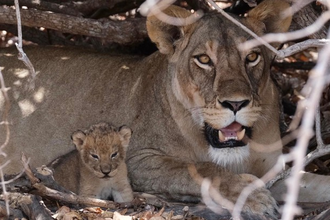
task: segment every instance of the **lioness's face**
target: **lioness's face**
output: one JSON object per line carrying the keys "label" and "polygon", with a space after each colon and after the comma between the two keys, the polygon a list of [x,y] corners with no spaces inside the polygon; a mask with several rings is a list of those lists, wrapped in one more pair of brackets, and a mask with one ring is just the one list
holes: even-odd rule
{"label": "lioness's face", "polygon": [[[224,18],[217,14],[212,14],[199,20],[189,35],[184,37],[177,42],[174,54],[171,58],[172,88],[177,98],[191,113],[196,123],[204,129],[205,137],[210,147],[210,155],[218,162],[225,163],[233,158],[228,159],[228,156],[240,160],[248,155],[248,147],[250,140],[254,138],[256,129],[265,128],[273,116],[269,112],[272,107],[271,103],[276,102],[277,94],[270,78],[270,52],[261,47],[257,47],[247,51],[240,51],[237,46],[251,37],[242,30],[238,28]],[[260,22],[255,24],[254,31],[262,32],[263,24]],[[244,24],[249,25],[248,20]]]}

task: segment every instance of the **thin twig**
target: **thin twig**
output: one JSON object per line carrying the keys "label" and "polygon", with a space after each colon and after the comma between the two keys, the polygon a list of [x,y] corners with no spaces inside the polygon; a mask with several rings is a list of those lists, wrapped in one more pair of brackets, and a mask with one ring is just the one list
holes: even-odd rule
{"label": "thin twig", "polygon": [[87,206],[93,206],[107,208],[113,209],[118,208],[120,204],[110,201],[103,200],[94,198],[89,198],[84,196],[80,196],[73,194],[64,193],[57,190],[52,189],[46,186],[36,177],[34,175],[31,169],[25,160],[22,156],[22,161],[24,161],[25,167],[25,172],[27,176],[31,182],[32,187],[33,187],[37,190],[37,194],[41,196],[51,198],[56,200],[57,201],[62,201],[73,204],[79,204]]}
{"label": "thin twig", "polygon": [[330,41],[326,39],[309,39],[307,40],[302,42],[296,43],[293,45],[287,48],[280,50],[279,51],[279,52],[282,56],[282,58],[291,56],[292,55],[305,50],[312,47],[316,47],[317,48],[322,47],[330,43]]}
{"label": "thin twig", "polygon": [[317,148],[324,148],[324,143],[322,139],[321,122],[321,115],[320,110],[319,108],[316,112],[315,119],[315,128],[316,134]]}
{"label": "thin twig", "polygon": [[[316,32],[321,29],[324,25],[330,18],[330,11],[327,11],[322,14],[313,24],[305,28],[300,30],[287,33],[273,33],[267,34],[261,37],[262,40],[258,39],[253,39],[245,42],[239,45],[239,48],[243,50],[247,50],[257,46],[261,44],[263,44],[263,42],[267,42],[267,44],[271,42],[286,42],[292,40],[299,39],[310,35]],[[283,58],[285,57],[283,53],[279,51],[275,53],[278,57]]]}
{"label": "thin twig", "polygon": [[196,13],[192,14],[188,17],[184,18],[181,18],[170,16],[162,12],[165,9],[174,3],[176,1],[170,0],[164,0],[160,2],[159,2],[152,0],[146,0],[140,7],[140,13],[143,15],[147,16],[153,15],[157,17],[160,20],[171,25],[178,26],[184,26],[189,25],[195,22],[202,17],[203,13],[202,11],[197,11]]}
{"label": "thin twig", "polygon": [[15,43],[17,49],[19,53],[18,55],[18,59],[22,61],[25,64],[29,71],[31,77],[30,80],[28,87],[30,89],[34,89],[35,85],[35,79],[36,73],[34,67],[29,59],[23,50],[22,30],[21,20],[19,3],[18,0],[15,0],[16,15],[17,19],[18,38],[18,43]]}
{"label": "thin twig", "polygon": [[8,195],[6,188],[6,185],[5,184],[3,171],[4,170],[0,169],[0,176],[1,180],[2,192],[4,198],[6,210],[6,215],[9,216],[10,214],[9,204]]}
{"label": "thin twig", "polygon": [[[299,209],[296,204],[299,190],[299,184],[301,177],[301,172],[304,168],[305,162],[305,154],[309,141],[313,134],[313,128],[314,120],[317,109],[324,88],[326,83],[325,76],[327,72],[328,62],[330,55],[330,45],[326,45],[321,51],[319,55],[319,59],[314,69],[313,69],[304,89],[303,89],[306,95],[306,100],[303,101],[308,103],[308,108],[304,112],[302,123],[300,128],[296,145],[291,153],[294,155],[294,164],[291,175],[286,181],[287,185],[287,189],[286,202],[283,209],[283,213],[282,220],[291,220]],[[330,11],[329,14],[330,17]]]}
{"label": "thin twig", "polygon": [[[6,133],[6,137],[4,142],[0,147],[0,156],[7,157],[7,154],[3,151],[6,146],[8,145],[10,137],[10,130],[9,125],[8,118],[10,107],[10,103],[9,98],[7,93],[8,89],[9,88],[6,88],[5,84],[1,70],[0,71],[0,80],[1,92],[5,100],[4,107],[2,122],[5,127]],[[6,213],[8,217],[10,213],[9,205],[9,202],[7,197],[6,184],[4,180],[3,169],[6,166],[11,162],[7,160],[4,164],[0,164],[0,175],[2,188],[2,192],[5,199]]]}
{"label": "thin twig", "polygon": [[[257,41],[261,44],[265,45],[266,47],[276,54],[278,54],[279,53],[277,49],[275,48],[262,38],[256,34],[248,28],[238,21],[232,17],[218,6],[215,2],[211,0],[207,0],[208,3],[212,6],[225,17],[233,23],[252,36]],[[239,47],[243,50],[246,50],[246,48],[243,48]]]}

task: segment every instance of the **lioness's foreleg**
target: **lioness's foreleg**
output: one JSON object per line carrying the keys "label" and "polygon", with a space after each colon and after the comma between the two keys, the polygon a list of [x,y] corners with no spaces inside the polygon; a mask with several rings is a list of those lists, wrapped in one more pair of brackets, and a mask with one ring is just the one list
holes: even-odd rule
{"label": "lioness's foreleg", "polygon": [[[169,199],[173,199],[186,202],[196,202],[201,200],[201,186],[193,179],[188,170],[189,163],[183,162],[167,156],[152,156],[140,155],[139,158],[135,157],[128,161],[129,167],[130,168],[129,173],[134,190],[158,195]],[[198,162],[194,164],[199,174],[203,177],[212,179],[216,177],[220,178],[219,190],[222,196],[235,203],[243,188],[257,178],[248,174],[234,174],[226,171],[209,162]],[[258,188],[250,194],[242,210],[261,215],[267,215],[275,218],[277,211],[276,201],[272,197],[269,191],[264,188]],[[148,160],[148,164],[144,162]]]}

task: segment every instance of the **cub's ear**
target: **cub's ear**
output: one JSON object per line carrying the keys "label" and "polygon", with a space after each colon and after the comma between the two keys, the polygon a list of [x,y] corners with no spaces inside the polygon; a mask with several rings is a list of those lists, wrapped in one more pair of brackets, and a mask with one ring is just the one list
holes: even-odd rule
{"label": "cub's ear", "polygon": [[128,127],[124,125],[119,128],[119,133],[121,137],[122,144],[126,150],[127,146],[128,147],[132,133],[132,130]]}
{"label": "cub's ear", "polygon": [[86,134],[83,132],[79,130],[75,131],[71,136],[71,138],[73,142],[78,150],[81,149],[82,146],[86,138]]}
{"label": "cub's ear", "polygon": [[282,12],[283,12],[291,7],[290,6],[288,2],[284,0],[265,0],[262,2],[253,9],[248,13],[248,17],[256,19],[264,23],[266,27],[266,32],[269,33],[278,33],[285,32],[289,29],[290,23],[291,25],[292,16],[284,17],[282,16]]}
{"label": "cub's ear", "polygon": [[[160,20],[156,16],[152,15],[147,17],[147,28],[148,34],[150,38],[157,46],[160,52],[164,54],[173,54],[174,50],[174,46],[173,45],[174,41],[183,35],[184,27],[180,27],[172,25]],[[167,15],[176,18],[185,18],[190,17],[191,13],[185,9],[177,6],[172,5],[162,11]]]}

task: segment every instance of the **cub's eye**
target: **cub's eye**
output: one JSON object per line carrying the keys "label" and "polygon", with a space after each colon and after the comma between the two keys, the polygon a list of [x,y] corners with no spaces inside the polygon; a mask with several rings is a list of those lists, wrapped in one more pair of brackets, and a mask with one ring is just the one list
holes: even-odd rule
{"label": "cub's eye", "polygon": [[98,160],[99,158],[99,156],[95,154],[90,154],[93,158]]}
{"label": "cub's eye", "polygon": [[118,154],[118,152],[116,152],[111,155],[111,159],[114,159]]}
{"label": "cub's eye", "polygon": [[259,62],[261,57],[259,53],[255,52],[253,52],[249,53],[246,57],[246,61],[249,66],[256,66]]}
{"label": "cub's eye", "polygon": [[194,61],[199,67],[207,70],[211,70],[212,61],[209,56],[205,54],[200,54],[202,55],[198,55],[194,56]]}

